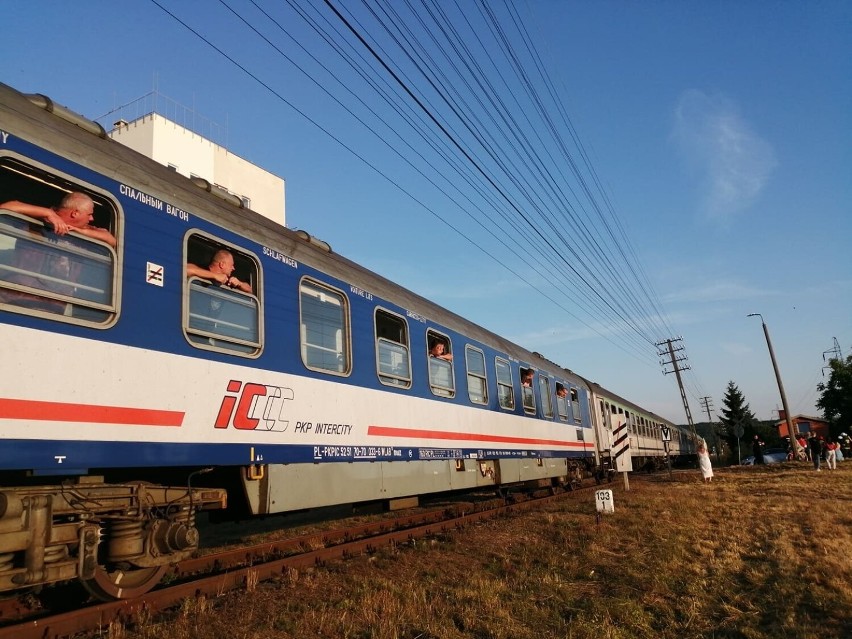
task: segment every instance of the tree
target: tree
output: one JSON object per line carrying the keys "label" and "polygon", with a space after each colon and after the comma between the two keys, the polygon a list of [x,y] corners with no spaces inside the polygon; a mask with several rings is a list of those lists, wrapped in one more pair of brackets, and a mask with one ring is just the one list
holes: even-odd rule
{"label": "tree", "polygon": [[743,429],[743,439],[747,445],[752,439],[756,431],[755,427],[757,420],[747,404],[743,395],[733,381],[729,381],[723,401],[722,414],[720,418],[719,436],[727,442],[730,453],[730,463],[738,463],[739,448],[736,433],[736,426],[741,425]]}
{"label": "tree", "polygon": [[817,388],[821,395],[816,403],[817,407],[823,411],[823,415],[830,423],[830,433],[835,438],[842,432],[852,432],[852,354],[844,361],[838,358],[832,358],[829,362],[831,373],[827,384],[819,383]]}

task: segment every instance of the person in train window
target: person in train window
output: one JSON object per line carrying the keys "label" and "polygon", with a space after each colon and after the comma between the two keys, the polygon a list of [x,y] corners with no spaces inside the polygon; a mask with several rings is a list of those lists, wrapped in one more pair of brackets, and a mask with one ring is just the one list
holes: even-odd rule
{"label": "person in train window", "polygon": [[187,277],[198,277],[251,294],[253,291],[251,284],[242,281],[232,275],[235,269],[235,264],[233,255],[228,249],[219,249],[214,255],[208,267],[204,268],[188,262],[186,269]]}
{"label": "person in train window", "polygon": [[522,371],[521,383],[522,387],[532,387],[533,380],[534,376],[534,373],[532,369],[526,369]]}
{"label": "person in train window", "polygon": [[[33,241],[20,240],[13,253],[11,264],[17,271],[5,274],[3,280],[52,293],[71,296],[75,295],[75,285],[79,280],[83,266],[61,247],[64,240],[60,240],[54,248],[43,243],[40,239],[47,237],[44,228],[30,224],[29,232]],[[49,208],[17,201],[10,201],[0,204],[0,209],[12,211],[41,222],[52,229],[58,235],[63,236],[73,233],[100,240],[115,248],[116,239],[108,230],[91,225],[95,204],[87,194],[72,192],[65,196],[57,207]],[[20,291],[7,290],[0,293],[0,301],[59,314],[66,313],[67,303]]]}
{"label": "person in train window", "polygon": [[63,235],[72,232],[105,242],[115,249],[117,242],[111,232],[104,228],[96,227],[91,224],[94,218],[94,202],[88,195],[78,192],[71,192],[65,196],[57,207],[49,208],[17,201],[10,201],[0,204],[0,209],[10,210],[43,222],[47,225],[52,227],[56,234]]}
{"label": "person in train window", "polygon": [[567,388],[565,388],[565,387],[561,385],[557,387],[557,396],[560,398],[567,398],[568,394]]}
{"label": "person in train window", "polygon": [[429,351],[429,356],[448,361],[452,361],[453,357],[451,353],[446,352],[446,345],[444,341],[440,340],[434,340]]}

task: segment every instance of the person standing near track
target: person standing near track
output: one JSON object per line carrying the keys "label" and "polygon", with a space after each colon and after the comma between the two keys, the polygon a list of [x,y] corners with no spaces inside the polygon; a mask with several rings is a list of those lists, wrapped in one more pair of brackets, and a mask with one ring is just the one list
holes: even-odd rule
{"label": "person standing near track", "polygon": [[763,454],[763,442],[761,442],[759,436],[755,434],[752,446],[753,450],[754,461],[754,465],[763,465],[765,462]]}
{"label": "person standing near track", "polygon": [[705,483],[712,483],[713,473],[710,457],[705,443],[702,441],[698,448],[698,454],[699,466]]}
{"label": "person standing near track", "polygon": [[821,471],[820,465],[821,461],[821,447],[820,442],[815,433],[811,432],[808,441],[808,448],[816,471]]}

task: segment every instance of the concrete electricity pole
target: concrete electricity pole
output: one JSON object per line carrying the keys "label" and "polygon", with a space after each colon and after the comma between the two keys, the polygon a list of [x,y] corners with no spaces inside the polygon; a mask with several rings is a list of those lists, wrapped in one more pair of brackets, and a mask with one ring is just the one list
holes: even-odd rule
{"label": "concrete electricity pole", "polygon": [[[680,373],[683,370],[688,370],[691,368],[685,365],[679,366],[680,362],[686,361],[686,356],[676,357],[675,352],[684,350],[683,345],[675,349],[671,343],[682,341],[682,337],[674,339],[668,339],[664,341],[656,343],[657,347],[667,346],[667,352],[662,350],[658,354],[660,357],[669,356],[670,360],[660,362],[663,367],[663,373],[667,374],[674,372],[676,376],[688,423],[692,432],[693,438],[697,440],[697,435]],[[668,364],[674,368],[670,371],[665,368]]]}
{"label": "concrete electricity pole", "polygon": [[746,317],[751,317],[756,316],[760,317],[771,360],[776,378],[781,398],[787,424],[787,428],[790,439],[791,446],[794,454],[794,459],[798,459],[799,446],[796,437],[798,433],[795,429],[789,409],[786,396],[770,338],[767,326],[760,313],[749,313]]}
{"label": "concrete electricity pole", "polygon": [[720,449],[721,447],[715,429],[713,429],[713,420],[711,411],[712,409],[712,398],[708,396],[705,396],[699,399],[703,405],[704,409],[707,414],[713,436],[717,459],[717,463],[719,463],[720,457]]}

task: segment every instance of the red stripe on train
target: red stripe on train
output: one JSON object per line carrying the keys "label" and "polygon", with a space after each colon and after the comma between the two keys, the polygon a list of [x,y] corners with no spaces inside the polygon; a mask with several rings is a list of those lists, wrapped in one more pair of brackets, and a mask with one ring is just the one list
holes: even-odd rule
{"label": "red stripe on train", "polygon": [[182,426],[185,412],[80,404],[11,399],[0,398],[0,419],[10,419],[86,423],[113,423],[117,424],[176,427]]}
{"label": "red stripe on train", "polygon": [[557,440],[502,436],[487,434],[463,433],[418,429],[410,429],[372,425],[368,429],[368,435],[413,438],[435,439],[461,441],[477,441],[499,443],[539,445],[551,445],[571,447],[590,448],[592,444],[581,442],[574,442]]}

